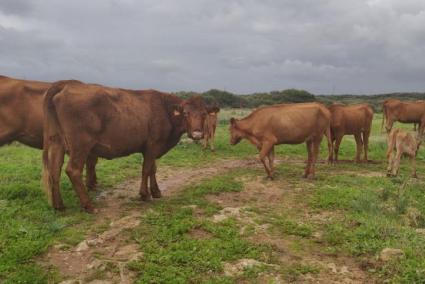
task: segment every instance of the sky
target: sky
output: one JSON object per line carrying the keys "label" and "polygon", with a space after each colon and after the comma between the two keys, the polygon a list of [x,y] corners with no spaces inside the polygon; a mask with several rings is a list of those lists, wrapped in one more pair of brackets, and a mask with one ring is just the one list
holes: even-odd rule
{"label": "sky", "polygon": [[204,91],[214,88],[242,94],[294,88],[303,89],[315,94],[368,94],[403,91],[425,91],[425,0],[164,0],[0,0],[0,74],[25,79],[48,81],[68,79],[134,89],[157,89],[163,91]]}

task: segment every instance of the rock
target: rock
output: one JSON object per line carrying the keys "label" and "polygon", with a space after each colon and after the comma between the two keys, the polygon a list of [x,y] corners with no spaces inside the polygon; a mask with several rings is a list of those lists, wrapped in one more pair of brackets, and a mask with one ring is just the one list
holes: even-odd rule
{"label": "rock", "polygon": [[228,277],[237,276],[243,274],[243,273],[245,269],[264,264],[264,263],[258,261],[253,259],[241,259],[234,263],[225,263],[224,266],[224,272],[225,276],[230,276]]}
{"label": "rock", "polygon": [[136,244],[129,244],[118,249],[118,251],[114,254],[114,258],[121,260],[127,260],[131,258],[134,255],[138,253],[139,246]]}
{"label": "rock", "polygon": [[379,259],[385,262],[395,259],[397,259],[404,258],[405,254],[401,249],[387,248],[386,248],[382,250]]}
{"label": "rock", "polygon": [[89,249],[89,246],[86,240],[85,240],[81,242],[80,242],[75,249],[76,252],[80,252],[85,251]]}
{"label": "rock", "polygon": [[58,250],[66,250],[69,246],[65,244],[60,243],[53,246],[53,247]]}
{"label": "rock", "polygon": [[425,229],[423,228],[417,228],[419,229],[415,229],[416,233],[423,235],[425,235]]}
{"label": "rock", "polygon": [[103,264],[103,262],[101,260],[97,259],[94,260],[90,263],[87,265],[87,269],[96,269],[100,268]]}
{"label": "rock", "polygon": [[348,267],[346,266],[342,266],[340,269],[340,273],[342,274],[349,273]]}
{"label": "rock", "polygon": [[330,263],[326,266],[333,272],[331,273],[336,273],[338,272],[337,269],[336,265],[334,263]]}
{"label": "rock", "polygon": [[236,217],[240,216],[240,209],[242,208],[225,207],[227,208],[222,209],[219,213],[213,216],[213,222],[217,223],[225,220],[230,217]]}

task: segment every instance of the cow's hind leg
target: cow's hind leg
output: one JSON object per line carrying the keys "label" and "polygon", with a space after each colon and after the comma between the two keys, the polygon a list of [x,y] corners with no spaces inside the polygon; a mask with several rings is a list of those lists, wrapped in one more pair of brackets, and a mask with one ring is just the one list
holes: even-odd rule
{"label": "cow's hind leg", "polygon": [[398,172],[399,172],[400,162],[402,157],[402,153],[401,149],[397,148],[397,152],[393,161],[392,174],[392,176],[397,176]]}
{"label": "cow's hind leg", "polygon": [[273,179],[272,173],[272,169],[270,167],[266,162],[266,156],[269,156],[269,154],[274,145],[273,143],[269,142],[264,142],[262,145],[259,156],[260,161],[262,162],[266,172],[268,178]]}
{"label": "cow's hind leg", "polygon": [[304,176],[302,177],[306,178],[308,177],[310,173],[311,165],[313,158],[313,142],[311,140],[307,140],[309,141],[306,141],[307,150],[308,154],[307,163],[305,170]]}
{"label": "cow's hind leg", "polygon": [[344,135],[339,135],[335,137],[335,141],[334,152],[335,153],[334,158],[334,162],[338,162],[338,155],[340,146],[343,136]]}
{"label": "cow's hind leg", "polygon": [[362,136],[363,134],[363,138],[364,154],[364,162],[368,162],[368,146],[369,142],[370,130],[366,131],[363,131]]}
{"label": "cow's hind leg", "polygon": [[273,146],[270,151],[268,155],[269,165],[269,166],[271,173],[272,178],[274,175],[274,159],[275,157],[274,146]]}
{"label": "cow's hind leg", "polygon": [[157,183],[156,176],[156,174],[157,168],[155,160],[154,162],[149,179],[150,181],[150,190],[153,198],[161,198],[162,196],[161,192]]}
{"label": "cow's hind leg", "polygon": [[60,192],[60,179],[62,167],[64,162],[64,158],[65,152],[61,141],[56,141],[54,137],[49,145],[48,154],[48,162],[46,171],[44,174],[48,175],[47,180],[49,189],[52,195],[52,205],[54,209],[58,210],[62,210],[65,208],[63,202]]}
{"label": "cow's hind leg", "polygon": [[412,169],[412,176],[413,178],[417,178],[416,167],[416,162],[415,155],[410,155],[409,158],[411,163]]}
{"label": "cow's hind leg", "polygon": [[95,169],[98,159],[96,156],[90,155],[87,160],[86,163],[86,186],[89,191],[93,191],[96,190],[97,182],[96,170]]}
{"label": "cow's hind leg", "polygon": [[80,205],[86,212],[91,213],[95,212],[94,208],[90,201],[88,193],[84,185],[83,180],[83,174],[84,165],[87,160],[90,149],[88,148],[82,148],[78,149],[71,149],[69,161],[67,165],[66,172],[80,200]]}
{"label": "cow's hind leg", "polygon": [[360,158],[363,146],[362,138],[360,133],[354,135],[356,143],[356,153],[355,162],[358,163],[360,162]]}

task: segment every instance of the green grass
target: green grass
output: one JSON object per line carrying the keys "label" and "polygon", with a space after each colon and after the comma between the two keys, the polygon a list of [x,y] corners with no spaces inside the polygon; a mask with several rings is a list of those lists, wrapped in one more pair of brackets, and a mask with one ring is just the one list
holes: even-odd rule
{"label": "green grass", "polygon": [[[268,262],[271,252],[268,246],[255,245],[239,237],[240,228],[235,220],[229,219],[216,224],[206,217],[219,210],[218,206],[210,204],[203,196],[209,194],[216,194],[220,192],[236,192],[242,190],[242,183],[236,181],[235,177],[242,174],[242,170],[211,179],[189,187],[180,195],[152,206],[150,212],[145,214],[142,219],[142,225],[134,233],[134,237],[140,245],[144,255],[142,260],[131,263],[130,268],[139,273],[138,283],[199,283],[203,282],[214,283],[221,283],[232,280],[228,277],[223,279],[222,272],[224,262],[234,261],[243,258],[251,258]],[[242,277],[253,278],[264,269],[256,269],[247,270]],[[208,237],[202,238],[197,238],[191,235],[191,230],[201,230],[206,233]],[[194,214],[194,209],[187,205],[198,205],[205,214],[202,218]]]}
{"label": "green grass", "polygon": [[[375,257],[381,249],[387,246],[402,248],[406,253],[406,258],[393,264],[380,266],[376,273],[380,277],[406,283],[425,281],[425,239],[414,230],[425,226],[425,198],[422,179],[418,182],[411,181],[402,189],[404,183],[410,175],[410,166],[403,160],[399,179],[359,176],[359,172],[385,172],[386,164],[341,164],[336,166],[320,165],[317,171],[317,180],[314,184],[314,191],[305,198],[305,202],[315,210],[334,210],[344,217],[324,227],[324,237],[330,251],[347,254],[354,257]],[[195,204],[202,208],[206,217],[211,215],[221,208],[203,198],[207,194],[219,194],[224,191],[240,191],[244,185],[235,178],[248,172],[233,173],[190,187],[175,198],[155,204],[152,212],[143,217],[143,226],[133,234],[149,258],[142,262],[132,264],[133,269],[141,273],[141,283],[148,279],[168,279],[177,274],[175,280],[180,282],[190,279],[205,280],[211,272],[210,283],[231,283],[232,279],[221,277],[222,261],[229,261],[244,257],[263,259],[267,248],[255,246],[238,236],[238,224],[234,219],[218,225],[194,217],[192,209],[181,207],[186,204]],[[49,246],[57,242],[74,245],[84,238],[84,234],[89,230],[93,216],[80,212],[79,204],[66,176],[62,176],[62,192],[67,211],[59,213],[55,212],[48,206],[40,186],[41,152],[18,144],[0,147],[0,252],[0,282],[11,283],[44,283],[48,280],[57,278],[55,271],[47,271],[36,263],[35,258],[43,254]],[[230,146],[226,121],[232,116],[243,117],[248,111],[223,110],[220,114],[220,124],[217,130],[216,151],[203,150],[200,144],[182,142],[160,160],[159,172],[162,166],[179,167],[196,167],[216,162],[223,159],[243,159],[257,154],[255,147],[245,141],[235,146]],[[127,178],[139,176],[142,158],[139,153],[128,157],[109,161],[101,160],[97,168],[101,190],[105,190]],[[278,235],[289,235],[308,239],[315,228],[308,224],[299,224],[292,216],[282,215],[273,215],[272,225]],[[369,159],[385,160],[386,138],[380,133],[381,115],[375,115],[371,137]],[[284,164],[277,168],[278,179],[287,181],[293,186],[304,186],[305,181],[300,179],[303,165]],[[306,159],[305,145],[279,145],[276,150],[277,158]],[[353,159],[355,152],[355,144],[352,137],[344,137],[341,147],[340,159]],[[211,239],[199,240],[191,238],[188,232],[196,227],[213,235]],[[425,153],[421,149],[418,156],[418,173],[421,178],[424,172]],[[327,147],[323,141],[321,149],[321,159],[327,158]],[[411,129],[410,125],[400,124],[396,126]],[[248,175],[264,175],[261,170]],[[409,216],[410,212],[416,212],[416,218]],[[142,274],[147,268],[150,274]],[[218,255],[218,247],[222,256]]]}

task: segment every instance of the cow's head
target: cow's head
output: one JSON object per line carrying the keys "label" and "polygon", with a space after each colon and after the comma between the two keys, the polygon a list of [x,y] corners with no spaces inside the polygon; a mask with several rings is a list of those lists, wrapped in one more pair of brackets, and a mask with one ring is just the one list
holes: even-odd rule
{"label": "cow's head", "polygon": [[217,114],[220,110],[220,108],[216,105],[211,105],[213,106],[208,106],[207,109],[207,113],[210,115],[217,115]]}
{"label": "cow's head", "polygon": [[229,128],[230,134],[230,143],[231,145],[235,145],[239,143],[243,137],[243,132],[239,129],[237,124],[238,120],[232,117],[230,120],[230,124]]}
{"label": "cow's head", "polygon": [[197,96],[193,96],[179,104],[175,106],[174,112],[174,116],[181,117],[183,121],[187,134],[189,137],[195,140],[199,140],[203,138],[203,130],[204,122],[206,118],[207,114],[207,109],[205,104],[201,97]]}

